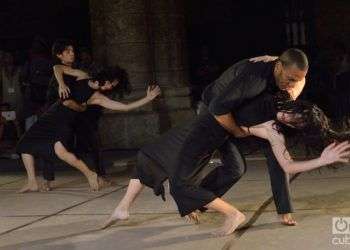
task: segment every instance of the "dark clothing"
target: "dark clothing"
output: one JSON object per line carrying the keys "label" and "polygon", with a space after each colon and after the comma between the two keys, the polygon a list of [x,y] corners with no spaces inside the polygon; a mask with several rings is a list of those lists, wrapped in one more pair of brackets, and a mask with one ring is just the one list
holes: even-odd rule
{"label": "dark clothing", "polygon": [[[76,121],[77,116],[79,112],[74,111],[65,106],[59,101],[58,101],[51,106],[39,119],[21,138],[17,145],[17,152],[31,154],[37,157],[40,157],[44,159],[49,159],[56,158],[54,151],[54,144],[59,141],[66,147],[69,148],[69,141],[72,136],[73,131],[73,127]],[[94,92],[94,90],[88,86],[87,80],[81,80],[70,86],[71,92],[71,99],[72,99],[79,103],[84,103],[89,99]]]}
{"label": "dark clothing", "polygon": [[[231,112],[239,125],[239,120],[250,119],[254,120],[257,119],[249,109],[249,103],[259,103],[254,100],[266,93],[274,94],[279,90],[275,82],[273,74],[274,62],[268,63],[261,62],[255,63],[249,62],[248,60],[244,60],[235,64],[223,73],[222,76],[212,83],[204,92],[202,96],[204,104],[209,108],[209,112],[214,115],[222,115]],[[260,147],[267,159],[267,163],[273,194],[278,214],[282,214],[289,213],[293,211],[290,199],[288,175],[286,175],[273,153],[269,143],[258,140],[260,142],[255,145]],[[232,139],[226,141],[219,150],[221,154],[222,170],[217,169],[208,176],[208,178],[215,179],[225,179],[229,183],[232,177],[231,186],[237,182],[245,172],[244,168],[242,164],[237,164],[237,162],[242,162],[242,155],[237,153],[237,142],[242,140]],[[267,107],[262,107],[260,112],[270,112],[270,115],[275,115],[276,111],[272,111]],[[208,112],[206,107],[201,109],[200,114]],[[219,173],[236,173],[236,176]],[[268,113],[259,117],[268,116]],[[248,126],[252,125],[251,121]]]}
{"label": "dark clothing", "polygon": [[[174,128],[163,135],[153,143],[142,148],[139,154],[134,177],[139,179],[144,184],[152,188],[155,194],[164,196],[163,182],[169,177],[170,188],[170,192],[177,204],[180,214],[183,216],[201,208],[228,191],[235,176],[241,176],[242,172],[245,172],[245,164],[244,159],[241,155],[239,150],[234,144],[229,152],[234,152],[234,156],[227,154],[223,154],[223,160],[230,166],[225,168],[220,167],[211,172],[208,168],[208,163],[214,151],[221,148],[223,152],[227,149],[222,147],[228,140],[230,136],[228,132],[220,125],[212,115],[207,112],[199,116],[191,122],[182,127]],[[242,111],[237,110],[238,124],[248,126],[261,123],[273,119],[276,115],[272,108],[273,96],[268,94],[264,94],[255,99],[255,101],[248,104],[245,111],[249,110],[251,117],[244,116]],[[231,165],[236,163],[238,167],[234,168]]]}
{"label": "dark clothing", "polygon": [[215,81],[207,87],[203,93],[202,98],[203,101],[209,108],[210,113],[214,115],[221,115],[234,112],[248,101],[254,98],[264,92],[274,94],[279,90],[275,82],[273,74],[274,62],[266,63],[259,62],[257,63],[253,63],[248,60],[242,60],[229,68]]}
{"label": "dark clothing", "polygon": [[[46,94],[46,103],[50,106],[58,100],[60,99],[58,93],[58,84],[56,79],[54,75],[53,75],[50,80]],[[66,85],[69,86],[73,86],[76,81],[76,77],[68,75],[63,75],[63,79]]]}
{"label": "dark clothing", "polygon": [[[78,113],[74,124],[73,125],[73,133],[75,137],[75,143],[74,142],[74,137],[71,138],[72,142],[71,144],[75,144],[75,148],[76,151],[79,155],[81,157],[83,153],[89,152],[92,158],[96,173],[100,176],[107,175],[101,160],[100,141],[98,135],[98,122],[102,114],[102,108],[98,106],[88,106],[86,111]],[[59,99],[58,92],[58,84],[54,75],[50,82],[49,87],[47,93],[47,103],[50,105],[55,102]],[[76,82],[76,78],[72,76],[68,75],[63,75],[63,79],[65,83],[69,86],[73,86]],[[47,176],[51,176],[51,180],[55,173],[48,169],[48,170]]]}
{"label": "dark clothing", "polygon": [[50,78],[52,74],[52,65],[51,61],[44,55],[32,54],[30,59],[25,64],[22,71],[21,80],[25,87],[24,90],[24,110],[23,108],[24,117],[27,118],[33,115],[37,115],[42,107],[45,103],[45,96],[48,86]]}

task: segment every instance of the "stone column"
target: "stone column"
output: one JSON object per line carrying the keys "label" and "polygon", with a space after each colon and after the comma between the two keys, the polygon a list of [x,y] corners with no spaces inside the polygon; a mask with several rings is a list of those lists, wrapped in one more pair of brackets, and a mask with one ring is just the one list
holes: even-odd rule
{"label": "stone column", "polygon": [[174,125],[182,122],[194,116],[194,112],[190,108],[190,102],[188,84],[188,73],[185,34],[185,20],[183,0],[90,0],[91,12],[91,22],[93,49],[95,58],[110,65],[117,64],[127,70],[134,91],[126,100],[131,101],[144,96],[147,84],[155,80],[162,87],[163,97],[149,105],[131,113],[123,114],[112,112],[106,112],[100,124],[103,144],[124,148],[137,148],[150,141],[156,136],[164,132]]}
{"label": "stone column", "polygon": [[143,88],[147,82],[152,81],[152,51],[149,43],[146,7],[146,1],[142,0],[90,0],[91,12],[91,21],[93,48],[96,58],[110,65],[117,64],[127,70],[131,82],[134,88]]}

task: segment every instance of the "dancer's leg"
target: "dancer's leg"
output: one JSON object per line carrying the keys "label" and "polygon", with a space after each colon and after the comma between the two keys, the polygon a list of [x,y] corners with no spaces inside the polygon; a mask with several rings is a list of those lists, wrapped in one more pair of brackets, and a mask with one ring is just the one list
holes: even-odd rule
{"label": "dancer's leg", "polygon": [[73,153],[67,151],[63,144],[60,142],[56,142],[54,146],[55,154],[56,152],[57,157],[67,163],[73,167],[77,169],[85,175],[88,180],[91,189],[94,191],[98,190],[98,183],[97,174],[89,169],[87,165],[81,160],[76,157]]}
{"label": "dancer's leg", "polygon": [[52,189],[52,183],[55,179],[55,173],[54,164],[50,159],[46,158],[47,159],[42,159],[42,163],[43,173],[44,180],[42,186],[42,191],[51,191]]}
{"label": "dancer's leg", "polygon": [[267,164],[270,177],[271,186],[275,204],[277,212],[281,217],[281,224],[289,226],[294,226],[298,224],[292,217],[293,209],[291,200],[290,196],[289,183],[289,175],[285,173],[275,157],[269,144],[264,144],[266,145],[262,145],[262,150],[267,159]]}
{"label": "dancer's leg", "polygon": [[225,236],[231,234],[235,231],[237,227],[245,221],[245,215],[231,205],[219,198],[216,198],[216,199],[209,203],[206,207],[215,211],[219,212],[225,216],[225,220],[223,226],[213,234],[220,236]]}
{"label": "dancer's leg", "polygon": [[27,173],[28,179],[27,183],[25,184],[23,188],[18,191],[19,193],[32,192],[36,192],[39,190],[39,186],[37,181],[35,173],[34,158],[32,155],[28,154],[21,154],[22,159]]}
{"label": "dancer's leg", "polygon": [[221,146],[219,150],[221,157],[222,166],[219,166],[206,176],[201,183],[201,187],[202,187],[213,192],[216,196],[221,197],[243,176],[247,169],[245,160],[239,149],[235,144],[236,142],[232,140],[228,140],[225,144]]}
{"label": "dancer's leg", "polygon": [[133,203],[136,198],[140,193],[144,187],[144,186],[140,181],[139,179],[131,179],[128,186],[126,193],[123,198],[119,203],[107,221],[103,224],[102,229],[104,229],[110,226],[116,222],[118,220],[125,220],[129,218],[129,211],[130,207]]}

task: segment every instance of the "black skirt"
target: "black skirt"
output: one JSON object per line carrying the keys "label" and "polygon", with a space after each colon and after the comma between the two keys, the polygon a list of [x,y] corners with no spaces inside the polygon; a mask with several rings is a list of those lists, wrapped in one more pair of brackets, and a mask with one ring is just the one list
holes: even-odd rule
{"label": "black skirt", "polygon": [[33,155],[36,157],[49,158],[56,158],[54,151],[54,144],[59,141],[67,148],[72,137],[72,128],[75,120],[78,113],[72,110],[57,102],[50,107],[45,113],[41,115],[36,123],[22,136],[17,145],[17,152],[20,154],[24,153]]}
{"label": "black skirt", "polygon": [[217,198],[215,194],[200,186],[201,182],[205,177],[204,173],[208,173],[208,163],[214,151],[220,147],[229,137],[228,132],[217,122],[213,116],[209,114],[205,114],[197,117],[195,120],[182,127],[172,129],[160,137],[157,141],[142,148],[139,153],[134,178],[138,178],[144,184],[154,189],[155,195],[160,195],[164,198],[164,191],[163,182],[169,178],[170,192],[177,204],[180,215],[183,216],[201,208],[212,201]]}

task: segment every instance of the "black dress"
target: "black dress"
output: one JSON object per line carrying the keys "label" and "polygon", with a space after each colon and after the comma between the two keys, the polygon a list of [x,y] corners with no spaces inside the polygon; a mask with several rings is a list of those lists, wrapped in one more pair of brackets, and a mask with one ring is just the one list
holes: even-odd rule
{"label": "black dress", "polygon": [[[63,105],[61,101],[58,101],[50,106],[50,107],[26,133],[22,136],[17,145],[17,152],[21,154],[22,153],[30,154],[45,159],[51,159],[56,157],[54,150],[54,144],[57,142],[61,142],[67,149],[70,140],[72,136],[73,128],[76,118],[79,113]],[[91,97],[95,90],[89,87],[88,80],[80,80],[69,86],[71,91],[70,99],[72,99],[79,103],[84,103]]]}
{"label": "black dress", "polygon": [[[172,129],[158,139],[153,143],[146,146],[141,149],[138,155],[138,161],[136,165],[136,171],[133,177],[140,179],[141,183],[153,188],[156,195],[161,195],[164,200],[164,191],[163,182],[168,178],[170,185],[170,193],[177,204],[180,215],[183,216],[201,208],[215,199],[217,195],[202,186],[201,183],[208,171],[208,163],[214,151],[225,143],[229,139],[230,135],[216,120],[211,114],[207,113],[197,117],[191,122],[182,127]],[[276,116],[276,112],[274,106],[274,97],[270,94],[265,93],[244,104],[241,109],[234,114],[238,125],[246,126],[250,126],[273,120]]]}

